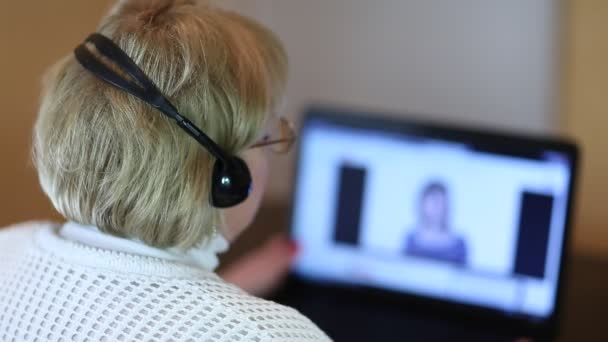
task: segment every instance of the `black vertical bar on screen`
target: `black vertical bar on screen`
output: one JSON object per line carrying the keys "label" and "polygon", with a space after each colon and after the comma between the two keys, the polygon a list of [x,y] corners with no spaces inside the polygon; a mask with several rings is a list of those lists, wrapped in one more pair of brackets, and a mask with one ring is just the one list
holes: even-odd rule
{"label": "black vertical bar on screen", "polygon": [[366,169],[349,166],[342,166],[340,169],[336,217],[334,239],[336,242],[353,245],[359,244],[360,228],[364,192]]}
{"label": "black vertical bar on screen", "polygon": [[548,195],[525,192],[522,195],[518,238],[514,273],[516,274],[540,278],[544,278],[549,236],[554,198]]}

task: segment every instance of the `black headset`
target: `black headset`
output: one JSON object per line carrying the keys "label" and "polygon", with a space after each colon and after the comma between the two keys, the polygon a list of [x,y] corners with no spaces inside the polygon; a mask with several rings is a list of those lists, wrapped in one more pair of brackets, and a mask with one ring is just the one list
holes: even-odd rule
{"label": "black headset", "polygon": [[[161,92],[158,88],[123,50],[108,38],[98,33],[93,33],[84,42],[75,49],[75,57],[81,65],[97,77],[111,85],[139,98],[173,120],[184,130],[204,147],[216,160],[213,168],[211,194],[211,204],[218,208],[225,208],[234,206],[244,201],[250,193],[252,182],[250,172],[245,162],[237,156],[232,156],[223,151],[214,141],[191,122],[180,114],[175,107]],[[130,81],[112,70],[95,56],[87,47],[87,43],[93,44],[98,52],[132,78]]]}

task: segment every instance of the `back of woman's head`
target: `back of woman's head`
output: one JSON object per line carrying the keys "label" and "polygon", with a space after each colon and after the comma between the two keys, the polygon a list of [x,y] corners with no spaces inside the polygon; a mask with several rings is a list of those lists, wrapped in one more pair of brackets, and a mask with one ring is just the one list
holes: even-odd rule
{"label": "back of woman's head", "polygon": [[[34,135],[34,158],[42,187],[57,210],[69,220],[96,226],[108,233],[140,239],[151,245],[161,247],[177,246],[187,248],[205,240],[214,227],[222,224],[221,212],[211,206],[209,194],[211,170],[214,160],[201,146],[155,109],[128,94],[107,85],[84,70],[70,54],[53,66],[46,75],[44,91]],[[229,153],[238,153],[252,144],[261,130],[269,112],[281,97],[286,75],[286,57],[281,45],[272,33],[253,21],[203,2],[191,0],[130,0],[119,2],[101,22],[97,30],[117,43],[142,69],[181,113],[202,129]]]}

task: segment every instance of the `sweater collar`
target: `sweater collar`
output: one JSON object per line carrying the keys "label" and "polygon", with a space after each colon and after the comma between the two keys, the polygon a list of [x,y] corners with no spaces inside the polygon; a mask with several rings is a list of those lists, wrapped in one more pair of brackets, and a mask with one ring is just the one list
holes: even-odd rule
{"label": "sweater collar", "polygon": [[137,239],[130,239],[113,236],[102,232],[96,227],[72,222],[67,222],[61,228],[59,232],[61,238],[96,248],[137,255],[150,257],[183,263],[210,271],[215,270],[219,264],[218,254],[224,252],[228,249],[229,245],[226,239],[220,234],[216,234],[211,238],[188,250],[183,250],[176,248],[163,249],[152,247]]}

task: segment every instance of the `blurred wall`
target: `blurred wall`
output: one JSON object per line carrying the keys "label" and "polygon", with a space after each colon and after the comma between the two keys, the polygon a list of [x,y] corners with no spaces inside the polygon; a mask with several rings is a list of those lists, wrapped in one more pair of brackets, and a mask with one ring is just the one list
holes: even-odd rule
{"label": "blurred wall", "polygon": [[[599,127],[607,124],[602,97],[606,80],[606,37],[608,26],[607,2],[600,0],[574,0],[566,3],[564,14],[568,41],[560,40],[566,59],[566,81],[563,88],[563,117],[559,121],[554,107],[556,50],[558,1],[544,0],[407,0],[306,0],[224,0],[224,4],[260,19],[276,30],[287,46],[291,59],[291,76],[285,113],[295,118],[306,103],[323,102],[360,106],[468,123],[534,131],[553,131],[561,127],[562,131],[579,137],[585,146],[586,154],[576,239],[580,251],[608,254],[608,233],[602,224],[607,218],[601,204],[607,187],[603,175],[608,167],[600,147],[607,142]],[[40,74],[47,66],[70,51],[91,31],[113,1],[107,0],[84,1],[72,0],[31,2],[0,0],[0,42],[3,48],[0,57],[0,159],[1,171],[0,226],[19,221],[40,218],[58,218],[39,189],[29,157],[31,126],[34,122],[38,100]],[[288,197],[290,186],[291,160],[276,160],[270,201],[283,201]]]}
{"label": "blurred wall", "polygon": [[73,0],[51,1],[18,1],[0,0],[0,168],[0,188],[2,192],[0,196],[0,226],[19,221],[46,218],[59,218],[40,190],[30,159],[29,151],[32,125],[35,119],[40,88],[40,78],[43,71],[56,60],[71,51],[87,34],[95,29],[98,20],[109,6],[110,1],[91,1]]}
{"label": "blurred wall", "polygon": [[[286,106],[282,112],[295,118],[310,103],[326,103],[375,109],[409,116],[438,119],[445,121],[536,132],[553,132],[559,127],[554,106],[557,80],[559,17],[558,2],[551,0],[407,0],[306,0],[251,0],[230,2],[235,8],[264,22],[282,38],[290,56],[290,74]],[[277,173],[270,190],[270,198],[280,200],[290,195],[291,171]],[[292,160],[281,159],[274,162],[275,168],[290,171]]]}
{"label": "blurred wall", "polygon": [[568,134],[575,136],[582,146],[583,150],[582,177],[579,183],[578,209],[576,219],[576,245],[579,251],[608,256],[608,211],[605,206],[608,195],[608,122],[608,0],[571,0],[565,4],[566,33],[564,47],[564,79],[562,91],[562,129]]}

